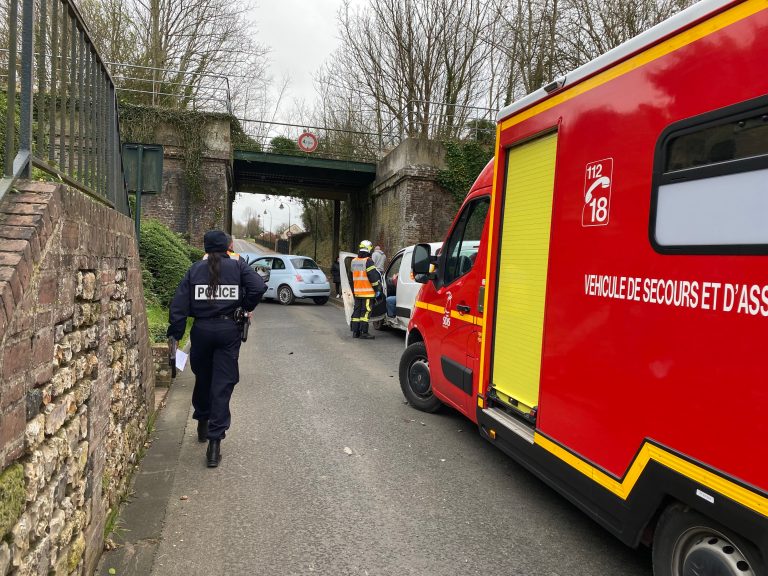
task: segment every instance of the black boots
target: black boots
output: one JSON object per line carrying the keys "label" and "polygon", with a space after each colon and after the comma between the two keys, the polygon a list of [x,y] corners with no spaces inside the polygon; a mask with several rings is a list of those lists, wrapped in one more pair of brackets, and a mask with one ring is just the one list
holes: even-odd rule
{"label": "black boots", "polygon": [[197,430],[198,442],[203,443],[207,441],[208,427],[208,420],[198,420],[197,426]]}
{"label": "black boots", "polygon": [[359,338],[362,339],[375,339],[375,336],[370,334],[366,332],[364,332],[360,334]]}
{"label": "black boots", "polygon": [[215,440],[211,439],[209,442],[207,452],[207,467],[217,467],[221,461],[220,446],[221,441],[217,439]]}

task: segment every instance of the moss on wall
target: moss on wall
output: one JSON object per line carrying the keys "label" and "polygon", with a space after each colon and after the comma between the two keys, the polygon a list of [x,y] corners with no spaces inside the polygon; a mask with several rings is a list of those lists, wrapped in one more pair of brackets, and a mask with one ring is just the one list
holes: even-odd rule
{"label": "moss on wall", "polygon": [[179,145],[182,150],[185,170],[185,180],[194,201],[201,201],[204,197],[202,186],[202,167],[206,127],[211,118],[233,120],[231,116],[222,114],[136,105],[120,102],[120,119],[121,139],[125,142],[151,144],[156,143],[155,131],[157,127],[164,124],[173,128],[179,135]]}
{"label": "moss on wall", "polygon": [[0,538],[2,538],[13,528],[24,509],[26,496],[24,482],[24,474],[22,465],[17,463],[10,466],[0,473]]}

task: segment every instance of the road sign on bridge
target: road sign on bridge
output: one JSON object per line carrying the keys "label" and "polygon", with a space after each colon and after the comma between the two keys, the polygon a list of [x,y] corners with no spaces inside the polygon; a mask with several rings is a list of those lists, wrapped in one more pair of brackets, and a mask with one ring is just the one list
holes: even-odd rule
{"label": "road sign on bridge", "polygon": [[299,136],[298,143],[299,148],[303,151],[308,153],[312,153],[317,149],[318,145],[318,140],[317,136],[310,132],[306,131]]}

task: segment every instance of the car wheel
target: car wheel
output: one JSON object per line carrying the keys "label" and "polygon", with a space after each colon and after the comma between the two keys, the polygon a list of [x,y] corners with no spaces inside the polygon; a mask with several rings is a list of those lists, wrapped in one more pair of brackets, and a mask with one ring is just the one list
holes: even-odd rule
{"label": "car wheel", "polygon": [[329,299],[328,297],[317,297],[313,298],[314,303],[318,305],[323,305],[327,303]]}
{"label": "car wheel", "polygon": [[418,410],[430,413],[437,411],[443,404],[435,397],[431,387],[431,381],[426,349],[424,342],[418,342],[408,346],[401,356],[399,368],[399,378],[402,391],[409,404]]}
{"label": "car wheel", "polygon": [[284,285],[279,288],[278,293],[278,299],[280,303],[284,305],[288,305],[292,304],[295,300],[294,294],[289,286]]}
{"label": "car wheel", "polygon": [[665,510],[658,521],[654,534],[652,554],[654,576],[686,576],[690,574],[715,574],[727,576],[754,576],[765,573],[765,565],[751,544],[743,540],[722,526],[703,515],[679,503],[675,503]]}

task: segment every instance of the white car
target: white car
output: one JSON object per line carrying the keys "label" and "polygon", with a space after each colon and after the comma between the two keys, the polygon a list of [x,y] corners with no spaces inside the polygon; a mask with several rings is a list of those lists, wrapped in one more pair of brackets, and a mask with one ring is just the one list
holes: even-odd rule
{"label": "white car", "polygon": [[249,263],[255,269],[265,269],[269,271],[266,291],[263,297],[277,299],[281,304],[288,305],[293,303],[296,299],[311,298],[317,305],[323,305],[328,301],[330,294],[330,284],[326,276],[312,258],[295,255],[272,254],[261,256]]}
{"label": "white car", "polygon": [[[396,305],[394,318],[388,317],[384,304],[375,306],[369,320],[374,328],[379,329],[390,327],[406,331],[417,296],[422,284],[415,282],[411,270],[411,265],[414,245],[411,245],[397,252],[387,266],[384,276],[385,293],[388,287],[395,286]],[[350,278],[350,262],[357,255],[347,252],[341,252],[340,257],[343,264],[342,268],[348,274],[341,274],[342,294],[344,300],[345,314],[349,323],[354,302]],[[430,244],[432,254],[442,247],[442,242],[434,242]]]}

